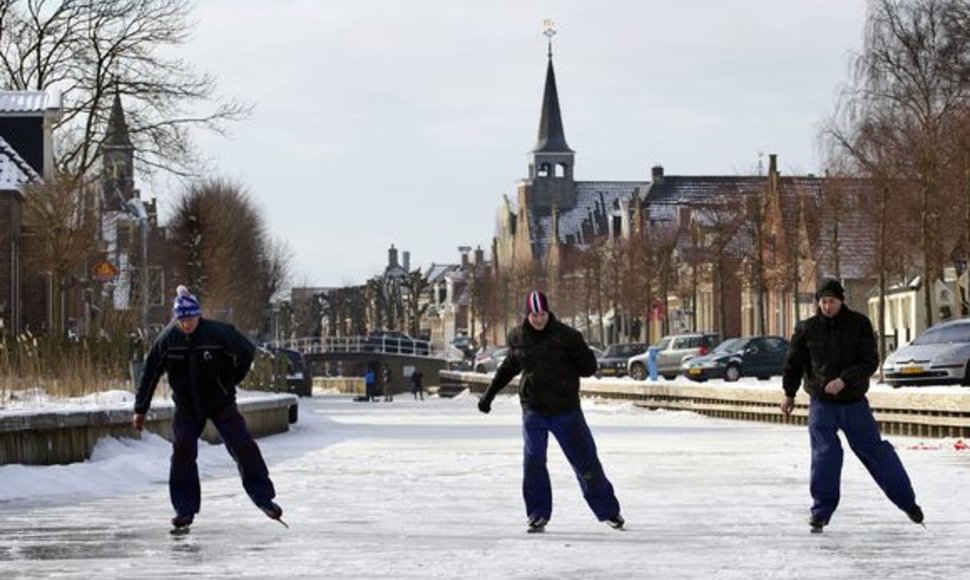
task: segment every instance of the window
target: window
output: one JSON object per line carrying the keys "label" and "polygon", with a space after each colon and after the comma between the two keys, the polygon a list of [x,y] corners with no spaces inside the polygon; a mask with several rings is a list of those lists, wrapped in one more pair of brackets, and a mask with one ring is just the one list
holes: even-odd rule
{"label": "window", "polygon": [[773,352],[781,351],[787,349],[786,341],[777,337],[769,337],[764,339],[764,343],[767,350]]}
{"label": "window", "polygon": [[148,287],[149,305],[154,306],[161,306],[165,304],[164,281],[164,274],[161,267],[149,267],[148,274],[149,272]]}

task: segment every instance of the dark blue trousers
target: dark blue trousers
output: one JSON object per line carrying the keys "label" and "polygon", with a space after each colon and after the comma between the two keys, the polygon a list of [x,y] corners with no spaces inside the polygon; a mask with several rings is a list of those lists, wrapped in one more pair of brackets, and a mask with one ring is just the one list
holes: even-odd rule
{"label": "dark blue trousers", "polygon": [[[199,513],[201,499],[198,467],[197,463],[198,441],[205,426],[206,418],[196,418],[176,410],[173,420],[173,452],[171,458],[169,485],[171,502],[178,516]],[[235,405],[230,405],[211,418],[228,451],[236,463],[245,491],[257,506],[267,505],[275,496],[275,489],[269,477],[268,469],[257,445],[247,429],[244,419]]]}
{"label": "dark blue trousers", "polygon": [[578,480],[585,499],[600,522],[620,514],[620,507],[611,484],[605,474],[598,458],[595,443],[581,409],[561,414],[545,415],[529,410],[523,410],[524,464],[523,492],[528,518],[541,517],[550,519],[552,511],[552,491],[547,465],[548,433],[553,434],[574,471]]}
{"label": "dark blue trousers", "polygon": [[837,431],[842,430],[850,447],[888,498],[900,509],[908,511],[916,505],[915,494],[908,476],[893,446],[881,438],[878,427],[867,400],[849,404],[832,403],[813,398],[810,405],[809,428],[812,455],[811,466],[810,491],[813,499],[812,515],[825,520],[829,520],[839,504],[841,470],[843,462],[843,452]]}

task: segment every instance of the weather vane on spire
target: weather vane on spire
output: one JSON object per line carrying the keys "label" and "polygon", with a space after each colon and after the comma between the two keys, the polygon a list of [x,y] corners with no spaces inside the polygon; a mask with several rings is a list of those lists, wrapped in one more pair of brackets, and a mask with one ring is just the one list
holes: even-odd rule
{"label": "weather vane on spire", "polygon": [[543,20],[543,25],[544,29],[543,34],[547,37],[548,41],[548,55],[550,59],[552,56],[552,52],[551,43],[552,37],[556,35],[555,24],[553,20],[548,18]]}

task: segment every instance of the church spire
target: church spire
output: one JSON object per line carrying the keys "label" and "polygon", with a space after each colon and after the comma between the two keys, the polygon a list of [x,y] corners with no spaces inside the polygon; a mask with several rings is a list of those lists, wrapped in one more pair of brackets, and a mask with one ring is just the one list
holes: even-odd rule
{"label": "church spire", "polygon": [[116,88],[113,102],[101,148],[101,184],[104,209],[108,211],[125,211],[125,202],[135,196],[133,177],[134,177],[134,148],[124,114],[119,92]]}
{"label": "church spire", "polygon": [[574,177],[575,152],[570,149],[565,139],[553,64],[551,39],[556,33],[551,20],[546,20],[544,33],[548,40],[548,60],[545,87],[537,143],[528,155],[529,165],[529,209],[536,215],[548,215],[554,207],[561,211],[567,211],[575,207],[577,199]]}
{"label": "church spire", "polygon": [[119,93],[116,89],[106,130],[105,145],[117,147],[125,147],[129,148],[133,147],[130,137]]}
{"label": "church spire", "polygon": [[546,20],[544,33],[548,39],[548,60],[537,144],[532,151],[538,153],[549,152],[572,152],[565,139],[552,56],[552,48],[551,41],[556,32],[550,20]]}

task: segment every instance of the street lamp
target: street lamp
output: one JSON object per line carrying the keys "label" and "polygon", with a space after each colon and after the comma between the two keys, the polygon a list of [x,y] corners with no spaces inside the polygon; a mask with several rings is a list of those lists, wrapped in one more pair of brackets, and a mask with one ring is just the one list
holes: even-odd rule
{"label": "street lamp", "polygon": [[124,208],[138,222],[141,236],[141,266],[140,289],[140,308],[141,328],[146,338],[148,334],[148,236],[149,218],[143,202],[140,198],[132,197],[125,202]]}

